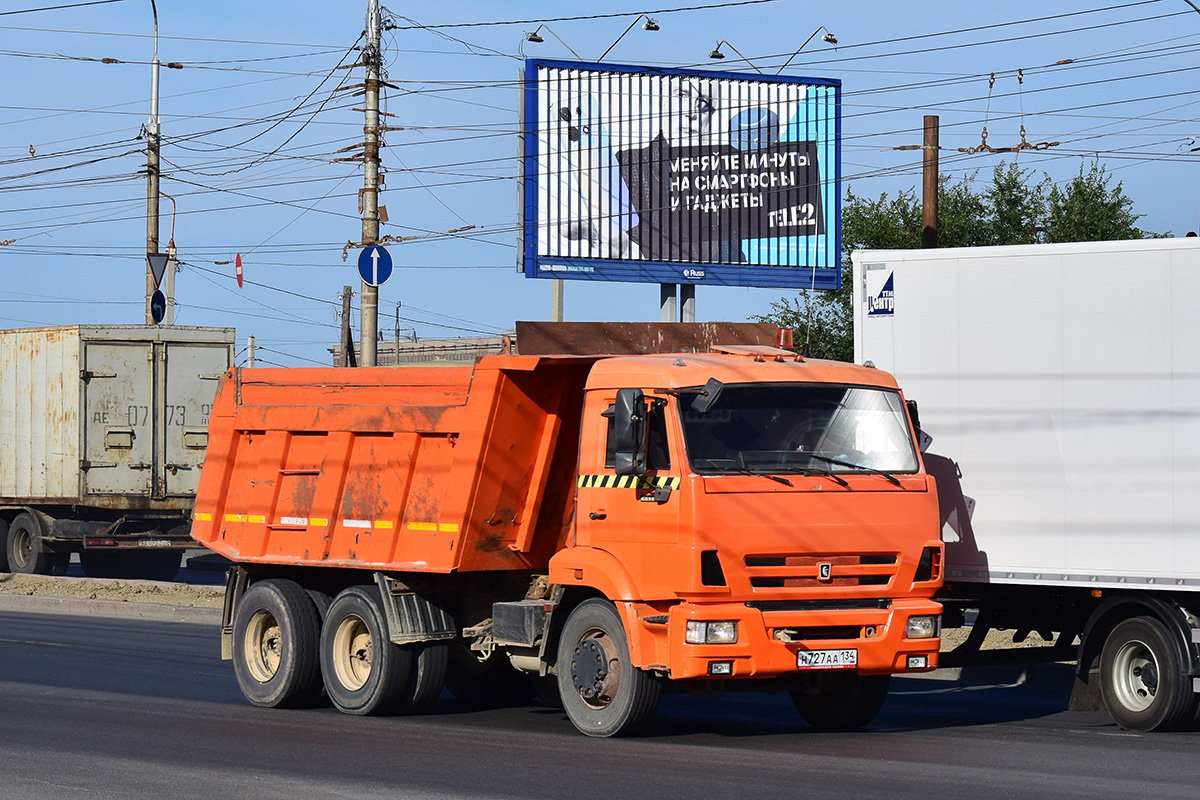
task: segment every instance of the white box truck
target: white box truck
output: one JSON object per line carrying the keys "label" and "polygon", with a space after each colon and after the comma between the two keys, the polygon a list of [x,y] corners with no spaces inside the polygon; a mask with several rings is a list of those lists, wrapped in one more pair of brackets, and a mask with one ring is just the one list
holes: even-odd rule
{"label": "white box truck", "polygon": [[[1189,725],[1200,707],[1200,400],[1200,239],[1180,239],[903,251],[864,251],[853,254],[855,360],[893,373],[919,407],[919,425],[932,439],[923,458],[938,484],[945,555],[943,601],[949,624],[969,608],[979,611],[968,642],[942,657],[942,666],[984,663],[988,657],[1077,661],[1073,709],[1105,707],[1122,727],[1135,730],[1175,729]],[[1042,649],[991,653],[978,649],[988,629],[1013,629],[1016,641],[1035,631],[1053,643]]]}
{"label": "white box truck", "polygon": [[227,328],[80,325],[0,331],[0,545],[0,571],[62,575],[72,552],[79,552],[83,570],[94,577],[138,577],[169,581],[178,571],[183,551],[190,546],[190,516],[207,442],[208,418],[219,380],[234,363],[234,329]]}

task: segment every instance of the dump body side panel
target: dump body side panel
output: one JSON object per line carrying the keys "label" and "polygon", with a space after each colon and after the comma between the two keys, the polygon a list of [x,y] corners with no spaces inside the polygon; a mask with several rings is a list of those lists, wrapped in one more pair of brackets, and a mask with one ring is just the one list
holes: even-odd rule
{"label": "dump body side panel", "polygon": [[486,358],[474,368],[466,367],[233,371],[223,382],[210,424],[209,451],[198,494],[193,536],[206,545],[238,561],[436,572],[521,569],[545,564],[566,529],[578,432],[578,393],[570,386],[582,383],[586,362],[510,357]]}

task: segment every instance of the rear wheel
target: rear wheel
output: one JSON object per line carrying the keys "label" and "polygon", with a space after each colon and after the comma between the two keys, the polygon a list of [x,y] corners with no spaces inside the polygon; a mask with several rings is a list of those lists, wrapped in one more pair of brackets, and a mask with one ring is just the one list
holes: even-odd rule
{"label": "rear wheel", "polygon": [[321,689],[318,654],[320,623],[316,608],[305,591],[293,581],[271,579],[253,583],[241,599],[234,618],[233,657],[236,677],[244,695],[253,705],[265,707],[299,707],[314,702]]}
{"label": "rear wheel", "polygon": [[832,731],[857,729],[867,724],[877,716],[886,699],[890,685],[890,675],[865,676],[855,672],[845,671],[816,676],[816,682],[807,690],[798,690],[791,692],[793,703],[797,710],[809,725],[819,730]]}
{"label": "rear wheel", "polygon": [[1136,731],[1174,730],[1189,724],[1196,712],[1197,702],[1192,690],[1190,677],[1185,674],[1183,656],[1168,627],[1158,619],[1147,615],[1126,620],[1117,625],[1106,639],[1101,656],[1101,692],[1106,707],[1113,719],[1124,729]]}
{"label": "rear wheel", "polygon": [[557,657],[558,681],[564,710],[578,729],[589,736],[604,737],[632,735],[644,728],[654,716],[661,692],[661,684],[652,674],[633,666],[622,622],[612,604],[603,599],[587,599],[572,611],[565,624],[559,641]]}
{"label": "rear wheel", "polygon": [[449,648],[447,644],[440,642],[430,642],[413,645],[407,645],[402,647],[410,651],[412,663],[409,679],[398,708],[398,713],[407,714],[423,713],[429,711],[438,699],[446,680]]}
{"label": "rear wheel", "polygon": [[52,574],[65,574],[69,553],[53,553],[45,548],[40,523],[28,512],[19,513],[9,527],[6,551],[9,569],[14,573],[51,575]]}
{"label": "rear wheel", "polygon": [[384,611],[378,592],[374,587],[357,586],[346,589],[337,596],[329,607],[322,629],[320,650],[323,679],[330,700],[343,713],[358,715],[383,715],[401,712],[409,698],[415,698],[415,689],[410,688],[409,679],[413,669],[413,653],[392,643],[387,634]]}

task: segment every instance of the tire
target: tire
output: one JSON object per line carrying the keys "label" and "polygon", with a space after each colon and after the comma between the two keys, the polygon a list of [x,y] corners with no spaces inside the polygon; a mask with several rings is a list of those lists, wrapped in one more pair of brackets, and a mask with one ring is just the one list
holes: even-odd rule
{"label": "tire", "polygon": [[558,681],[563,708],[574,725],[584,734],[596,737],[628,736],[638,733],[653,719],[661,693],[661,684],[653,675],[634,666],[630,657],[627,639],[620,618],[612,604],[605,600],[593,598],[585,601],[573,610],[565,623],[557,648]]}
{"label": "tire", "polygon": [[444,686],[459,700],[468,704],[489,708],[510,707],[527,705],[534,695],[534,688],[527,675],[513,668],[501,656],[495,655],[486,662],[480,663],[471,654],[451,658]]}
{"label": "tire", "polygon": [[110,579],[124,577],[122,573],[123,569],[122,556],[119,552],[108,550],[84,550],[80,552],[80,566],[87,577]]}
{"label": "tire", "polygon": [[342,591],[330,605],[322,629],[320,649],[321,669],[327,694],[335,707],[344,713],[356,715],[384,715],[402,711],[407,700],[415,695],[409,681],[413,668],[413,651],[392,644],[388,636],[384,612],[377,588],[370,586],[355,586]]}
{"label": "tire", "polygon": [[1167,626],[1156,617],[1140,616],[1120,622],[1107,637],[1101,655],[1100,683],[1102,696],[1107,710],[1120,727],[1133,731],[1175,730],[1190,724],[1196,712],[1196,698],[1192,691],[1190,677],[1185,674],[1182,650]]}
{"label": "tire", "polygon": [[293,708],[307,706],[319,695],[321,686],[318,653],[320,626],[317,610],[304,590],[293,581],[270,579],[251,584],[239,603],[234,617],[233,634],[233,661],[238,684],[246,698],[256,707]]}
{"label": "tire", "polygon": [[796,690],[791,692],[792,701],[798,712],[811,727],[824,731],[836,731],[853,730],[863,727],[875,718],[886,701],[891,679],[890,675],[866,676],[850,671],[819,675],[813,691]]}
{"label": "tire", "polygon": [[449,647],[445,642],[429,642],[415,645],[405,645],[400,648],[409,650],[412,664],[408,680],[396,712],[403,714],[417,714],[429,712],[438,699],[446,681]]}
{"label": "tire", "polygon": [[5,551],[10,571],[14,573],[47,575],[54,574],[55,567],[62,567],[62,575],[66,568],[59,556],[66,555],[69,560],[69,554],[55,554],[46,550],[42,540],[41,526],[31,514],[23,512],[16,516],[9,527]]}
{"label": "tire", "polygon": [[7,556],[9,524],[6,520],[0,518],[0,573],[9,572],[8,554]]}
{"label": "tire", "polygon": [[183,551],[177,550],[152,550],[129,553],[132,558],[130,565],[131,573],[129,577],[156,581],[169,582],[174,580],[181,567]]}

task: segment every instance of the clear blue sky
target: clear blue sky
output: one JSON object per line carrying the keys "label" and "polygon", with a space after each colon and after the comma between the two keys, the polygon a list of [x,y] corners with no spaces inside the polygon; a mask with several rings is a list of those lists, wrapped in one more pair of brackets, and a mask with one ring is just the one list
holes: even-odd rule
{"label": "clear blue sky", "polygon": [[[446,1],[392,6],[395,28],[385,35],[390,122],[403,129],[386,134],[386,234],[427,236],[392,248],[399,270],[380,290],[380,323],[390,339],[399,302],[402,335],[465,336],[505,331],[517,320],[549,318],[550,283],[525,279],[516,272],[517,84],[522,55],[570,59],[569,49],[551,34],[539,45],[522,40],[539,23],[514,21],[619,13],[618,17],[552,21],[549,28],[584,59],[596,59],[641,12],[652,11],[661,31],[632,30],[605,58],[609,62],[746,69],[733,50],[772,73],[821,25],[836,34],[837,48],[813,38],[786,72],[843,81],[844,185],[868,197],[920,186],[920,153],[894,151],[895,146],[919,143],[923,114],[941,116],[942,172],[987,176],[1003,156],[959,154],[955,149],[977,145],[986,119],[992,146],[1016,144],[1023,123],[1029,142],[1059,141],[1057,148],[1020,154],[1019,164],[1064,182],[1096,154],[1126,189],[1146,229],[1183,235],[1200,219],[1200,49],[1200,15],[1184,0],[1123,3],[1045,2],[902,4],[872,1],[836,4],[782,0],[694,10],[664,10],[711,3],[478,2]],[[326,348],[336,342],[340,287],[359,284],[352,260],[342,262],[342,247],[362,234],[357,205],[362,168],[336,159],[362,135],[361,99],[338,87],[361,80],[362,70],[333,70],[354,60],[367,2],[252,2],[159,0],[160,60],[184,65],[161,71],[164,190],[179,203],[174,236],[183,266],[177,282],[177,324],[236,326],[239,342],[255,334],[263,361],[289,366],[328,362]],[[149,0],[130,0],[18,13],[82,0],[9,0],[0,7],[0,75],[0,242],[0,308],[0,327],[143,321],[145,225],[144,143],[136,137],[148,114],[153,25]],[[566,319],[657,320],[657,286],[568,282]],[[745,320],[788,292],[699,287],[696,316],[702,320]],[[238,290],[231,262],[241,252],[248,285]],[[720,38],[731,43],[721,63],[706,58]],[[162,236],[171,235],[170,201],[163,201]],[[467,225],[477,226],[467,236],[434,235]]]}

